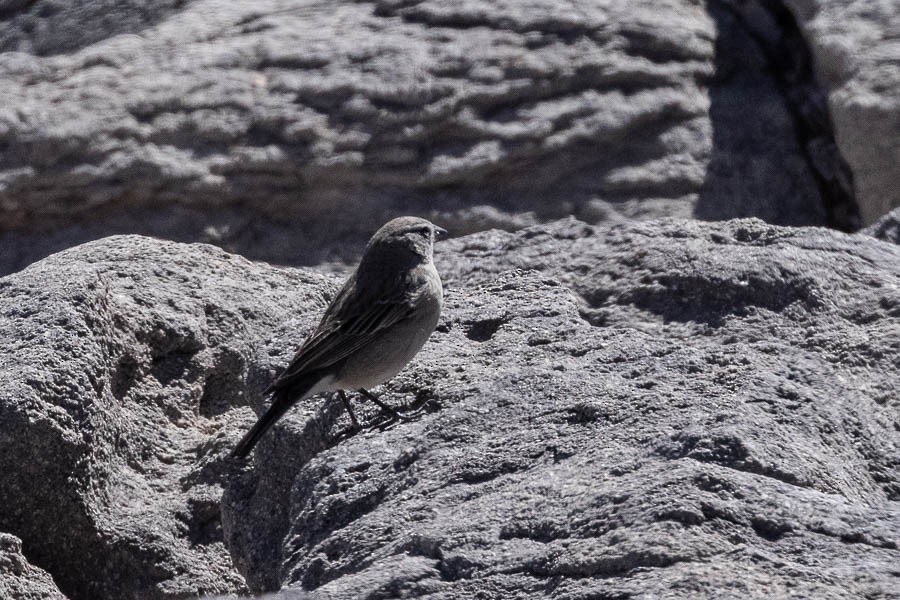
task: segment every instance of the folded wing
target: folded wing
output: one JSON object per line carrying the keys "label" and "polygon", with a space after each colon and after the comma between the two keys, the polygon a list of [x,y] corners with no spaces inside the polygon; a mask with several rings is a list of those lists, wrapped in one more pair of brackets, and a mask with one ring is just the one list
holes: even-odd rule
{"label": "folded wing", "polygon": [[[355,289],[352,276],[341,290],[317,328],[295,354],[290,364],[268,389],[267,393],[290,387],[307,373],[332,366],[366,345],[389,328],[412,315],[415,308],[410,294],[376,295],[371,299],[350,298],[350,291]],[[383,289],[406,289],[402,286],[389,285]]]}

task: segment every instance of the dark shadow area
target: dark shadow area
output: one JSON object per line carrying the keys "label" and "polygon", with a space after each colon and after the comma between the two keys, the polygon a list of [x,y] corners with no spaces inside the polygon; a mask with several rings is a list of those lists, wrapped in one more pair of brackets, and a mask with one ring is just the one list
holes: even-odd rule
{"label": "dark shadow area", "polygon": [[[710,113],[713,130],[713,145],[706,179],[702,187],[695,214],[699,219],[714,220],[739,216],[757,216],[768,222],[781,225],[825,225],[845,231],[855,231],[859,226],[859,216],[852,186],[852,176],[835,143],[825,95],[814,79],[811,56],[795,20],[784,6],[773,0],[739,2],[712,0],[706,4],[718,30],[716,45],[716,72],[710,87]],[[732,214],[722,214],[728,208]]]}
{"label": "dark shadow area", "polygon": [[18,271],[35,262],[62,250],[111,235],[136,234],[189,243],[199,242],[212,244],[250,259],[295,266],[322,265],[326,271],[328,264],[349,264],[358,259],[369,237],[377,226],[378,219],[366,214],[365,210],[357,211],[357,223],[338,223],[328,219],[277,219],[252,209],[239,206],[212,209],[170,205],[162,207],[124,207],[105,212],[102,218],[88,213],[80,220],[71,219],[69,224],[50,223],[36,230],[11,229],[0,232],[0,276]]}
{"label": "dark shadow area", "polygon": [[280,426],[270,431],[248,459],[228,460],[233,475],[227,481],[223,480],[223,494],[220,502],[224,537],[235,564],[246,580],[248,587],[256,593],[277,591],[282,586],[281,569],[284,560],[283,541],[290,527],[291,491],[298,474],[316,455],[352,437],[353,433],[345,428],[335,434],[335,422],[344,409],[336,397],[315,398],[319,405],[302,427]]}
{"label": "dark shadow area", "polygon": [[659,276],[652,285],[640,285],[620,296],[618,300],[619,304],[632,305],[661,316],[667,321],[704,323],[711,327],[721,327],[729,316],[743,316],[760,309],[778,314],[795,303],[809,313],[820,307],[813,284],[801,275],[783,272],[777,274],[760,271],[749,273],[745,280],[724,276],[715,280],[688,273],[671,276]]}

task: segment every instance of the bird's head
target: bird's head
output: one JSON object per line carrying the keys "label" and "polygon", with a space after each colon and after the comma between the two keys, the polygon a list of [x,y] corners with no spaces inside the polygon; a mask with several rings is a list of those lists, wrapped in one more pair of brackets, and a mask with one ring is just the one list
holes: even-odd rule
{"label": "bird's head", "polygon": [[373,236],[367,246],[366,255],[381,254],[389,254],[412,261],[431,261],[433,252],[433,245],[436,239],[447,233],[444,229],[424,219],[416,217],[405,216],[391,220],[380,228]]}

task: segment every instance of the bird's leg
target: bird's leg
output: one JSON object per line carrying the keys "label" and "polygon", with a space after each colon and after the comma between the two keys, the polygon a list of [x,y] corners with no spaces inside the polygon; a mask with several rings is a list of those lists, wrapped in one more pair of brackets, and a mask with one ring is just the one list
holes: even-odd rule
{"label": "bird's leg", "polygon": [[406,420],[406,418],[399,414],[397,410],[389,406],[383,402],[376,396],[364,388],[359,388],[357,391],[365,397],[379,406],[382,410],[384,412],[390,415],[392,419]]}
{"label": "bird's leg", "polygon": [[347,412],[349,416],[352,423],[353,428],[359,430],[360,426],[347,397],[343,390],[339,390],[338,393],[343,405]]}

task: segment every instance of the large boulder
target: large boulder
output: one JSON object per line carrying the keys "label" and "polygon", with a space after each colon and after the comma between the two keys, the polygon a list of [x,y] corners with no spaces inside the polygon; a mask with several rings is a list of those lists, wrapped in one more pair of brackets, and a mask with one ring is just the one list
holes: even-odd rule
{"label": "large boulder", "polygon": [[[0,282],[0,506],[0,528],[23,539],[31,561],[49,572],[69,598],[170,598],[243,589],[243,579],[234,569],[219,526],[220,464],[210,459],[238,431],[222,430],[224,417],[246,401],[261,364],[256,354],[261,338],[322,305],[327,286],[322,277],[258,266],[209,246],[185,247],[144,238],[109,238],[56,255]],[[247,331],[245,321],[259,323]]]}
{"label": "large boulder", "polygon": [[[492,227],[513,229],[572,214],[586,220],[672,216],[717,219],[755,216],[772,223],[853,226],[852,218],[837,218],[830,203],[853,203],[820,181],[821,161],[801,138],[813,113],[816,144],[833,151],[827,110],[817,112],[815,89],[786,88],[755,31],[717,2],[706,5],[689,0],[596,2],[547,0],[532,2],[389,0],[297,4],[280,0],[240,3],[217,0],[99,3],[39,0],[6,6],[0,28],[0,210],[3,226],[0,273],[9,273],[52,251],[113,233],[138,232],[172,239],[209,241],[252,257],[298,265],[354,256],[373,227],[398,211],[432,213],[460,234]],[[884,145],[896,142],[896,133],[884,128],[850,163],[873,177],[894,177]],[[779,57],[796,54],[789,64],[808,62],[808,47],[779,49]],[[783,24],[769,20],[761,25],[766,37],[779,38]],[[885,159],[866,163],[861,152],[877,153]]]}
{"label": "large boulder", "polygon": [[900,551],[900,436],[896,390],[900,344],[900,247],[861,235],[776,227],[752,219],[716,224],[677,220],[598,226],[567,220],[514,233],[486,232],[440,244],[435,261],[445,277],[447,306],[437,331],[411,366],[379,391],[384,399],[405,409],[408,421],[385,423],[373,408],[359,408],[369,426],[354,434],[337,401],[317,398],[296,407],[262,441],[249,462],[230,461],[226,454],[264,405],[262,391],[321,313],[338,279],[246,261],[209,246],[177,244],[134,236],[110,238],[62,252],[0,282],[0,528],[23,539],[29,562],[49,572],[68,598],[120,597],[161,598],[285,588],[284,597],[565,597],[874,597],[894,592]]}
{"label": "large boulder", "polygon": [[0,597],[12,600],[65,600],[65,596],[61,593],[48,573],[29,563],[27,559],[22,552],[22,543],[20,539],[10,534],[0,533]]}

